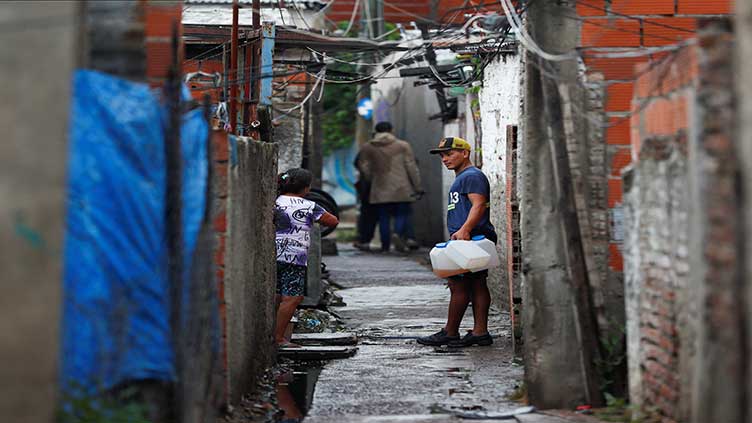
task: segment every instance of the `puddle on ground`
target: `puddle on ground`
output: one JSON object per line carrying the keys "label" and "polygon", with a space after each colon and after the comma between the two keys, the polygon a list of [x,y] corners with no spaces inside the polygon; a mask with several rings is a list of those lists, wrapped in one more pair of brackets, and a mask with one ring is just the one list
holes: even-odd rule
{"label": "puddle on ground", "polygon": [[322,370],[322,365],[299,365],[286,372],[282,373],[277,377],[276,384],[276,392],[279,407],[284,414],[280,422],[285,423],[293,423],[302,422],[312,405],[316,383]]}

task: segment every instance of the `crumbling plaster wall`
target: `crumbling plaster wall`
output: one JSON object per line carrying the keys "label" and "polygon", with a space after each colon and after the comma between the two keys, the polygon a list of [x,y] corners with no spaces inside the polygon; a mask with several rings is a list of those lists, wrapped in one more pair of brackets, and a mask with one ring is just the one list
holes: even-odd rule
{"label": "crumbling plaster wall", "polygon": [[[521,86],[520,77],[521,69],[520,56],[516,54],[507,54],[499,57],[489,64],[484,71],[483,86],[479,95],[482,142],[482,170],[489,180],[491,189],[490,207],[491,221],[495,228],[499,239],[496,247],[502,263],[507,263],[506,241],[507,237],[507,211],[506,198],[507,176],[507,156],[507,126],[519,126],[521,107]],[[509,285],[507,267],[503,265],[490,270],[488,283],[495,304],[505,310],[509,311]]]}

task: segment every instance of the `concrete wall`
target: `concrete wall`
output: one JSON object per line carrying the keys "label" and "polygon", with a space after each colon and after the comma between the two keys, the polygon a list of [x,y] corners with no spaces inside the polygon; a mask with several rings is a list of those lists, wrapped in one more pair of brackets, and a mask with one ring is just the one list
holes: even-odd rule
{"label": "concrete wall", "polygon": [[[737,1],[736,6],[737,18],[735,22],[735,28],[737,39],[734,57],[735,63],[734,71],[738,104],[736,136],[738,153],[740,157],[752,157],[752,143],[739,143],[738,140],[747,140],[752,139],[752,73],[748,71],[752,66],[752,2]],[[748,248],[750,244],[749,234],[752,234],[752,178],[752,160],[742,160],[740,164],[740,172],[741,194],[743,198],[742,208],[743,212],[741,217],[745,237],[743,244],[745,248],[742,259],[745,264],[742,272],[747,277],[752,274],[752,248]],[[752,351],[752,316],[748,312],[744,318],[746,325],[746,344],[747,351]],[[748,284],[744,289],[743,294],[746,300],[746,310],[752,310],[752,287]],[[748,366],[746,375],[747,383],[746,392],[752,392],[752,369]],[[752,401],[747,401],[746,416],[752,416]]]}
{"label": "concrete wall", "polygon": [[0,72],[7,81],[1,85],[0,123],[4,131],[4,139],[0,146],[0,261],[3,271],[0,293],[0,333],[3,339],[0,351],[0,420],[20,422],[52,422],[57,404],[60,305],[62,277],[62,245],[65,221],[67,142],[72,71],[76,64],[76,52],[79,35],[79,5],[73,2],[0,3],[0,14],[5,21],[0,48],[4,60],[0,63]]}
{"label": "concrete wall", "polygon": [[[424,86],[414,87],[412,78],[379,79],[372,87],[371,93],[374,106],[374,122],[385,120],[391,121],[394,127],[394,133],[397,137],[409,142],[413,149],[420,170],[423,187],[426,194],[421,200],[413,203],[414,225],[417,240],[423,245],[431,246],[446,239],[445,210],[448,187],[442,186],[444,167],[436,156],[428,154],[428,150],[435,147],[443,135],[443,126],[441,120],[428,120],[428,116],[440,112],[434,92]],[[394,76],[399,74],[395,70],[385,76]],[[397,53],[397,57],[405,53]]]}
{"label": "concrete wall", "polygon": [[229,177],[229,193],[227,205],[227,245],[224,295],[227,319],[227,355],[230,402],[237,403],[242,395],[251,391],[262,372],[273,363],[273,327],[275,319],[275,304],[276,276],[273,207],[276,196],[276,190],[268,188],[276,186],[278,148],[276,144],[254,142],[248,138],[238,137],[235,143],[231,142]]}
{"label": "concrete wall", "polygon": [[[511,125],[519,126],[521,106],[520,58],[516,53],[496,58],[485,70],[482,89],[479,96],[482,139],[482,170],[488,178],[491,186],[491,222],[495,226],[499,240],[497,247],[502,263],[508,263],[507,238],[509,216],[506,197],[507,181],[507,127]],[[509,310],[509,277],[506,265],[489,271],[489,285],[494,303],[504,310]]]}

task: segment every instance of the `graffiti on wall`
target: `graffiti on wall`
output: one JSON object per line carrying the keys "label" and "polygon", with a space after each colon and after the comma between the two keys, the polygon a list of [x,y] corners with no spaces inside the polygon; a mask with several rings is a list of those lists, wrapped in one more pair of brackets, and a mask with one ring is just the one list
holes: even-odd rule
{"label": "graffiti on wall", "polygon": [[351,146],[347,148],[335,150],[331,154],[324,158],[324,165],[322,171],[322,188],[331,195],[333,196],[339,207],[355,206],[357,203],[357,198],[354,184],[357,179],[357,172],[354,167],[354,161],[358,151],[357,143],[353,142]]}

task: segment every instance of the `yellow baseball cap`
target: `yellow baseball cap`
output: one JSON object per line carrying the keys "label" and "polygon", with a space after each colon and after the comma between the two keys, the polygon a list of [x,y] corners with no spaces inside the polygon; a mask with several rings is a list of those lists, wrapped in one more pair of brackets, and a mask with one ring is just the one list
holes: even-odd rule
{"label": "yellow baseball cap", "polygon": [[437,148],[429,150],[429,154],[437,154],[444,151],[448,151],[454,149],[459,149],[464,150],[471,151],[471,147],[469,143],[465,140],[461,138],[457,137],[448,137],[441,140]]}

